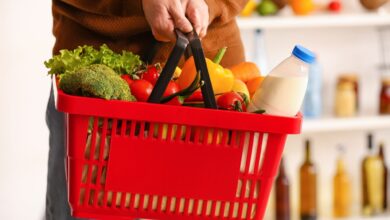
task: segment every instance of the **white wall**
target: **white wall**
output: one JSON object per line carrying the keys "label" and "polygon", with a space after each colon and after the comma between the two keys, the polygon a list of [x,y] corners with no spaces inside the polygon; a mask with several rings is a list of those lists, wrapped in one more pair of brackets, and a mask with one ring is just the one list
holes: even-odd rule
{"label": "white wall", "polygon": [[53,41],[51,30],[52,23],[51,16],[51,1],[26,1],[19,0],[7,1],[1,0],[0,5],[0,65],[2,69],[0,75],[0,208],[0,219],[15,220],[29,219],[33,220],[42,219],[44,210],[46,183],[48,143],[48,134],[44,120],[44,113],[49,92],[50,81],[43,64],[44,60],[50,58]]}

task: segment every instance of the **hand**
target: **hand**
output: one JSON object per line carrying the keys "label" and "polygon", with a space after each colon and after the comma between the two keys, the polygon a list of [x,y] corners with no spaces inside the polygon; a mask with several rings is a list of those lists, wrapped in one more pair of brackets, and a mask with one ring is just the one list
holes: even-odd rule
{"label": "hand", "polygon": [[209,13],[208,6],[205,2],[204,0],[181,0],[183,8],[187,17],[192,24],[194,28],[198,34],[200,38],[203,38],[207,33],[207,31],[209,23]]}
{"label": "hand", "polygon": [[185,13],[184,8],[182,5],[181,0],[142,0],[143,9],[145,14],[146,19],[151,27],[152,32],[154,36],[157,40],[165,42],[174,41],[176,38],[174,32],[174,28],[178,28],[185,33],[191,32],[193,29],[191,24],[189,20],[185,17]]}

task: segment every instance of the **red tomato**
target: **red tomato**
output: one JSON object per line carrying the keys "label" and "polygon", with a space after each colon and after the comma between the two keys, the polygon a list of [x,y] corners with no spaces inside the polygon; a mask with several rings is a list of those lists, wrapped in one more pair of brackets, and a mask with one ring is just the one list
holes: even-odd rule
{"label": "red tomato", "polygon": [[180,89],[177,83],[173,81],[170,81],[168,84],[168,85],[163,95],[165,97],[171,95],[180,91]]}
{"label": "red tomato", "polygon": [[191,102],[192,101],[203,101],[203,98],[201,90],[196,90],[198,91],[195,91],[192,95],[188,97],[185,101]]}
{"label": "red tomato", "polygon": [[246,111],[246,107],[245,102],[241,95],[239,93],[235,92],[228,92],[218,97],[217,102],[218,107],[221,109],[237,111]]}
{"label": "red tomato", "polygon": [[125,80],[129,86],[133,83],[133,81],[130,76],[131,75],[126,74],[122,74],[121,77],[121,78]]}
{"label": "red tomato", "polygon": [[335,12],[339,12],[341,9],[341,2],[337,0],[333,0],[335,1],[331,1],[328,6],[328,10]]}
{"label": "red tomato", "polygon": [[141,79],[140,80],[136,80],[130,85],[131,93],[136,97],[137,101],[146,102],[148,99],[153,89],[153,85],[149,82],[145,80]]}
{"label": "red tomato", "polygon": [[155,85],[157,81],[159,76],[159,72],[156,66],[149,66],[145,72],[141,74],[141,79],[147,80],[148,81],[154,85]]}

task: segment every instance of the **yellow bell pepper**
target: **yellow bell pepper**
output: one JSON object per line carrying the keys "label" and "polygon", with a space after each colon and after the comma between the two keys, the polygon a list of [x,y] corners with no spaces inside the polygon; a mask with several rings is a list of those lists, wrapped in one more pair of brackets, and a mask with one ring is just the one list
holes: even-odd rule
{"label": "yellow bell pepper", "polygon": [[[234,82],[234,76],[232,72],[228,69],[223,68],[219,63],[222,57],[226,50],[224,47],[218,54],[214,60],[214,61],[206,58],[206,62],[214,93],[216,94],[220,94],[228,92],[232,90]],[[177,81],[180,88],[187,88],[194,80],[197,73],[193,57],[190,57],[185,63],[182,69],[182,72],[180,76]]]}

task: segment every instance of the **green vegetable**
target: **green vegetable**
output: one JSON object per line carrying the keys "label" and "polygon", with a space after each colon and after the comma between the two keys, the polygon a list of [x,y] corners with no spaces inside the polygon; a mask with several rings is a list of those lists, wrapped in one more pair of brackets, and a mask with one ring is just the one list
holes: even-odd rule
{"label": "green vegetable", "polygon": [[277,13],[278,12],[278,8],[276,4],[271,0],[264,0],[258,5],[257,10],[259,14],[265,16],[269,15],[273,15]]}
{"label": "green vegetable", "polygon": [[95,97],[102,98],[108,100],[115,99],[120,100],[131,101],[135,101],[135,98],[131,94],[129,87],[125,81],[109,67],[105,65],[101,64],[92,64],[92,65],[75,70],[71,73],[65,74],[61,77],[59,84],[59,88],[63,90],[67,94],[91,97]]}
{"label": "green vegetable", "polygon": [[78,69],[88,66],[92,64],[104,64],[112,69],[119,74],[134,74],[139,68],[143,64],[139,56],[127,51],[122,51],[122,54],[119,54],[112,51],[107,45],[103,44],[98,51],[91,46],[86,46],[88,45],[80,46],[73,50],[61,50],[60,53],[49,60],[44,62],[45,66],[50,69],[48,74],[54,74],[59,75],[71,73]]}

